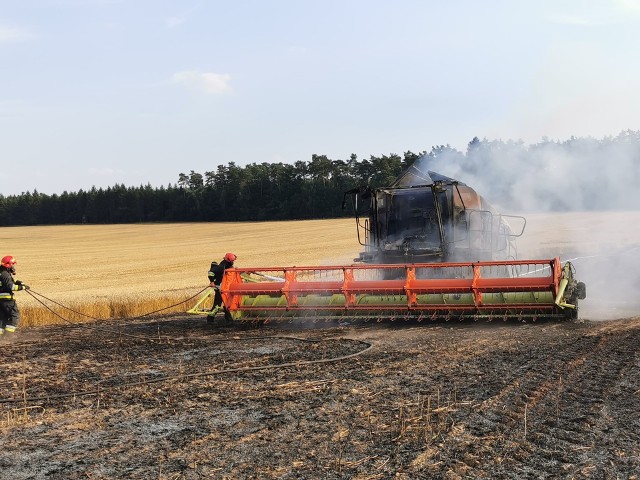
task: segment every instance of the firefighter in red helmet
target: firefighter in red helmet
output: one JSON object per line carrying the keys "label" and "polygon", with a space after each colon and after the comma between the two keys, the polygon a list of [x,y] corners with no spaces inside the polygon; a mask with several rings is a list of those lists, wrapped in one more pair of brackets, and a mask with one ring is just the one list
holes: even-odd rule
{"label": "firefighter in red helmet", "polygon": [[15,266],[17,262],[13,256],[4,256],[0,261],[0,335],[6,332],[11,333],[15,331],[19,323],[20,315],[14,297],[14,292],[20,290],[28,290],[29,286],[23,283],[19,280],[14,281],[13,276],[16,273]]}
{"label": "firefighter in red helmet", "polygon": [[224,256],[220,263],[216,262],[212,262],[208,274],[208,278],[210,282],[210,286],[215,289],[214,301],[212,309],[208,315],[208,320],[213,319],[220,309],[224,309],[226,319],[229,320],[229,315],[222,304],[222,298],[220,292],[220,286],[226,269],[232,268],[237,257],[234,253],[227,252]]}

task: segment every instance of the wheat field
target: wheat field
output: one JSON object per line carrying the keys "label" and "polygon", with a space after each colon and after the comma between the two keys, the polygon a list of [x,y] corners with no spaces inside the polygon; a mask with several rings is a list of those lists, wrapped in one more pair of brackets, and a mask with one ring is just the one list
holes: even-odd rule
{"label": "wheat field", "polygon": [[[358,244],[354,219],[279,222],[134,224],[120,225],[81,225],[14,227],[0,227],[0,255],[14,255],[18,261],[16,277],[31,286],[33,291],[88,315],[100,319],[137,317],[189,299],[208,285],[207,273],[211,260],[220,261],[226,251],[238,254],[237,267],[297,266],[350,264],[363,247]],[[605,301],[615,291],[626,302],[616,301],[617,312],[638,296],[631,291],[636,281],[618,277],[636,273],[640,212],[567,212],[528,214],[525,235],[517,239],[519,258],[549,258],[560,256],[564,260],[579,256],[575,263],[579,280],[584,281],[591,289],[584,313],[600,305],[594,315],[602,315],[610,310],[611,301]],[[16,297],[22,313],[22,327],[65,322],[25,292],[17,292]],[[66,320],[80,321],[88,318],[68,311],[56,309]],[[191,305],[187,302],[162,313],[185,312]],[[597,261],[606,258],[603,265]]]}
{"label": "wheat field", "polygon": [[[16,278],[24,281],[36,293],[86,315],[81,315],[44,301],[57,315],[40,303],[28,292],[17,292],[16,297],[22,316],[22,327],[91,319],[130,318],[161,309],[190,298],[208,285],[207,272],[212,261],[220,261],[226,251],[234,252],[238,257],[236,267],[331,265],[351,262],[360,250],[353,219],[280,222],[230,223],[195,223],[0,227],[0,255],[13,255],[18,260]],[[185,311],[190,306],[188,302],[164,313]]]}

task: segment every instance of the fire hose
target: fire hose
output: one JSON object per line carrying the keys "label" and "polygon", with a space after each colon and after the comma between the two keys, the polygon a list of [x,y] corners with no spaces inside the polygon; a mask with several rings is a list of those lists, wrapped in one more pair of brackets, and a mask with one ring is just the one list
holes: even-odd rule
{"label": "fire hose", "polygon": [[[124,382],[111,386],[61,394],[14,398],[0,398],[0,404],[39,402],[84,396],[91,396],[122,388],[128,388],[156,383],[162,383],[174,380],[184,380],[194,378],[226,374],[279,369],[317,364],[333,363],[349,359],[365,353],[373,347],[373,343],[357,340],[366,347],[352,354],[314,360],[299,361],[260,366],[231,368],[219,370],[212,370],[187,374],[170,375],[162,377],[138,381]],[[117,334],[125,337],[155,342],[161,341],[161,339],[133,335],[107,328],[87,325],[70,321],[52,309],[38,297],[42,298],[52,303],[75,313],[96,320],[100,319],[82,313],[49,298],[42,294],[30,289],[26,291],[39,303],[62,320],[74,326],[91,330]],[[279,339],[313,343],[321,342],[323,340],[317,340],[286,336],[256,336],[243,338],[242,340],[262,340]],[[140,318],[169,309],[189,301],[201,294],[206,288],[185,300],[165,308],[127,319],[128,320]],[[209,342],[221,342],[238,341],[237,337],[227,339],[210,339]]]}
{"label": "fire hose", "polygon": [[[357,339],[357,342],[364,345],[364,348],[356,352],[350,354],[334,357],[269,365],[246,367],[241,367],[218,370],[212,370],[187,374],[170,375],[152,379],[128,382],[123,382],[117,385],[103,388],[98,388],[76,392],[70,392],[62,394],[15,398],[0,398],[0,404],[22,403],[39,402],[77,397],[98,395],[105,392],[123,388],[128,388],[150,384],[162,383],[174,380],[183,380],[202,377],[235,373],[281,369],[305,366],[309,365],[333,363],[353,358],[363,354],[372,349],[375,344]],[[303,339],[295,337],[250,337],[242,340],[279,338],[297,341],[317,343],[323,340],[319,340]],[[220,339],[215,341],[239,341],[236,339]]]}
{"label": "fire hose", "polygon": [[[78,311],[62,304],[42,294],[37,292],[32,289],[24,290],[26,292],[46,309],[65,322],[76,327],[92,330],[113,333],[123,336],[154,342],[162,341],[162,339],[138,336],[107,328],[93,326],[71,321],[58,313],[41,300],[41,298],[46,300],[60,307],[82,316],[93,320],[100,321],[100,319]],[[135,320],[167,310],[188,302],[198,296],[209,287],[205,287],[194,295],[185,300],[163,308],[134,317],[122,318],[119,320]]]}

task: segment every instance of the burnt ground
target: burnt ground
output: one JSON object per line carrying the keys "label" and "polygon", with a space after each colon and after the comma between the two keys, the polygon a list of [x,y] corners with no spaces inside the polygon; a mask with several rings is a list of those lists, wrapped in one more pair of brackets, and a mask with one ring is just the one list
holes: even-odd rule
{"label": "burnt ground", "polygon": [[82,327],[29,328],[0,340],[4,371],[0,381],[0,478],[108,479],[284,479],[557,478],[634,479],[640,472],[640,317],[605,322],[430,324],[385,323],[317,324],[271,324],[263,326],[214,327],[200,318],[184,317]]}

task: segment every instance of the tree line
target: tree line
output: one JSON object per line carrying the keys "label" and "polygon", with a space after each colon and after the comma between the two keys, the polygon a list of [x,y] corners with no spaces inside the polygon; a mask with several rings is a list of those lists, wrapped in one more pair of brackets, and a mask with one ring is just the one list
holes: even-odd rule
{"label": "tree line", "polygon": [[601,139],[572,137],[564,141],[546,140],[527,146],[521,141],[490,140],[474,138],[463,153],[447,145],[434,147],[429,151],[374,156],[360,160],[353,154],[348,160],[331,159],[324,155],[312,155],[311,161],[298,161],[292,164],[262,162],[239,166],[232,162],[202,174],[194,171],[179,174],[176,184],[158,187],[147,185],[134,187],[117,184],[111,187],[48,195],[36,191],[6,196],[0,194],[0,226],[71,224],[85,223],[98,224],[149,222],[223,221],[261,221],[335,218],[352,214],[341,209],[343,192],[359,186],[379,187],[389,185],[404,169],[418,161],[423,169],[429,169],[465,182],[495,204],[517,210],[572,210],[625,208],[640,208],[640,131],[625,131],[616,136]]}
{"label": "tree line", "polygon": [[84,223],[99,224],[150,222],[221,221],[255,221],[335,218],[349,214],[342,211],[341,204],[344,191],[366,184],[383,185],[390,183],[401,171],[422,155],[407,152],[402,156],[392,154],[360,160],[353,154],[349,160],[332,160],[323,155],[313,155],[311,161],[298,161],[294,164],[274,163],[255,163],[242,167],[232,162],[202,174],[192,171],[188,174],[180,173],[176,184],[155,188],[150,185],[134,187],[122,185],[49,195],[35,191],[9,196],[0,195],[0,224],[4,226],[70,224]]}

